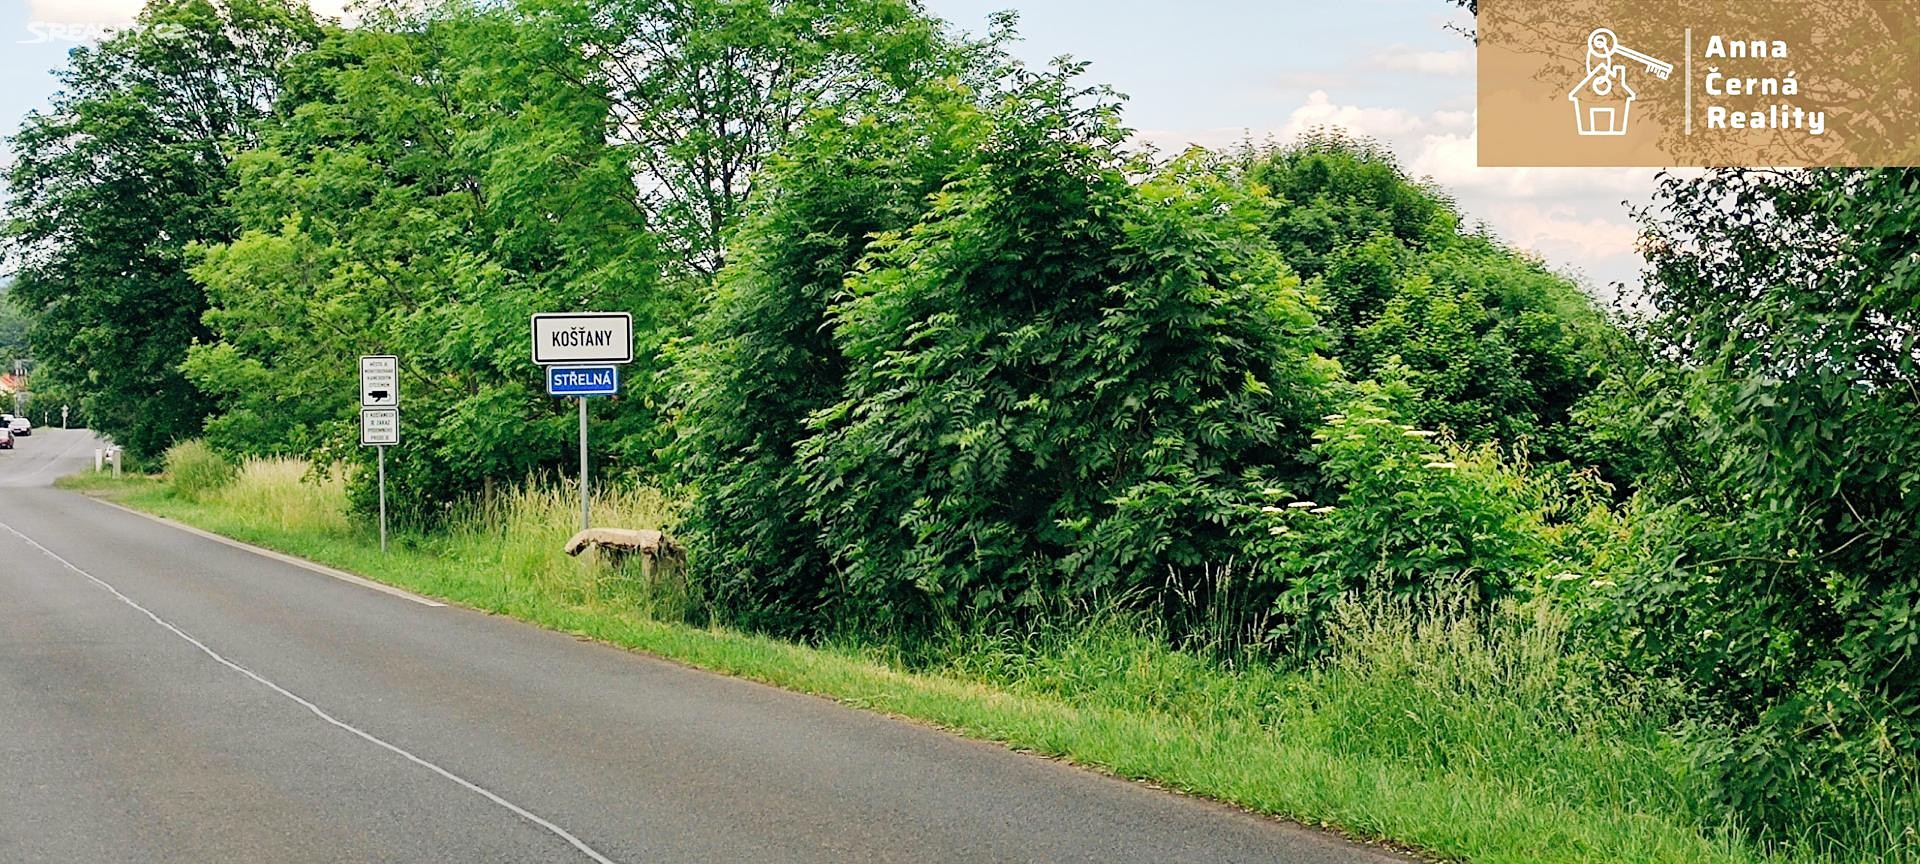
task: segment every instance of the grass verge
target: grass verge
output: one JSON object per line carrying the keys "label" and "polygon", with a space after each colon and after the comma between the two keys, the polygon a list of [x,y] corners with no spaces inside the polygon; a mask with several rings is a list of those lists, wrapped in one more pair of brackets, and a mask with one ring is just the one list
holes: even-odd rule
{"label": "grass verge", "polygon": [[[1506,864],[1811,861],[1762,854],[1716,823],[1709,780],[1690,769],[1686,753],[1665,732],[1655,698],[1642,702],[1592,690],[1563,651],[1564,628],[1549,617],[1512,615],[1491,629],[1402,609],[1351,610],[1333,663],[1312,672],[1290,672],[1259,663],[1224,667],[1212,658],[1170,649],[1151,629],[1119,615],[1026,634],[960,634],[911,668],[885,645],[804,646],[727,629],[683,624],[699,600],[684,583],[645,584],[631,572],[559,554],[578,510],[565,490],[523,490],[475,508],[432,535],[400,534],[386,556],[373,545],[369,528],[348,517],[340,479],[311,477],[298,462],[250,462],[228,484],[184,497],[160,479],[81,477],[62,483],[129,506],[434,597],[727,674],[826,697],[1270,814],[1420,850],[1425,857]],[[649,490],[623,490],[597,499],[598,522],[643,528],[670,520],[670,502]]]}

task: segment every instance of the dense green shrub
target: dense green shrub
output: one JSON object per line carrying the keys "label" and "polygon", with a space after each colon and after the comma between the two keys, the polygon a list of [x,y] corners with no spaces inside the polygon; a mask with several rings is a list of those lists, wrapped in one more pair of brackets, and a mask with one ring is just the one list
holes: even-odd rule
{"label": "dense green shrub", "polygon": [[1420,257],[1402,276],[1395,293],[1349,334],[1340,359],[1354,379],[1382,377],[1389,362],[1405,366],[1404,381],[1418,392],[1407,408],[1411,421],[1478,443],[1494,442],[1526,450],[1543,462],[1568,458],[1579,446],[1580,431],[1572,423],[1574,408],[1600,381],[1600,352],[1612,330],[1592,303],[1568,281],[1480,235],[1460,237],[1445,248]]}
{"label": "dense green shrub", "polygon": [[197,501],[206,494],[223,488],[233,481],[237,473],[234,465],[212,449],[203,439],[192,439],[172,445],[164,454],[164,469],[168,484],[174,492],[184,498]]}
{"label": "dense green shrub", "polygon": [[1317,649],[1330,615],[1339,604],[1355,596],[1425,601],[1436,597],[1463,598],[1482,611],[1511,594],[1546,565],[1552,545],[1542,518],[1544,503],[1538,489],[1488,447],[1473,448],[1436,442],[1437,433],[1400,422],[1387,392],[1372,386],[1342,413],[1329,415],[1314,436],[1321,500],[1304,500],[1282,488],[1269,489],[1258,505],[1247,505],[1246,551],[1254,569],[1253,589],[1272,598],[1276,627],[1269,637],[1296,651]]}
{"label": "dense green shrub", "polygon": [[914,630],[948,618],[1030,611],[1061,599],[1123,593],[1157,582],[1168,566],[1195,568],[1232,557],[1235,502],[1244,490],[1297,473],[1311,418],[1321,413],[1332,369],[1314,354],[1313,319],[1297,282],[1257,229],[1272,205],[1220,181],[1202,160],[1181,160],[1138,186],[1129,182],[1116,147],[1121,135],[1105,106],[1076,106],[1062,85],[1002,105],[975,169],[943,190],[925,222],[881,240],[850,284],[851,299],[835,308],[836,337],[850,363],[845,397],[813,419],[817,433],[802,449],[812,505],[833,553],[847,613],[879,629]]}
{"label": "dense green shrub", "polygon": [[830,117],[806,131],[773,163],[732,246],[711,307],[701,318],[692,341],[677,347],[676,434],[669,461],[693,495],[685,526],[692,550],[692,567],[720,608],[747,626],[781,632],[817,631],[833,565],[807,512],[808,493],[796,468],[798,443],[806,436],[806,417],[840,399],[847,364],[834,343],[828,308],[874,235],[910,226],[926,208],[926,201],[978,144],[985,121],[967,92],[937,89],[894,104],[875,103],[854,123]]}
{"label": "dense green shrub", "polygon": [[[1543,566],[1542,498],[1488,452],[1468,458],[1511,489],[1480,489],[1445,511],[1446,483],[1427,492],[1433,513],[1385,535],[1376,529],[1413,493],[1392,485],[1434,472],[1378,477],[1374,453],[1310,452],[1309,428],[1339,394],[1336,371],[1313,353],[1335,331],[1367,375],[1392,376],[1403,414],[1509,444],[1566,424],[1573,398],[1591,385],[1579,340],[1604,323],[1567,283],[1480,237],[1460,237],[1450,205],[1408,181],[1380,154],[1331,138],[1255,161],[1187,156],[1140,183],[1127,178],[1108,111],[1043,78],[1031,78],[984,111],[925,100],[810,129],[775,166],[745,230],[737,234],[716,303],[682,353],[676,462],[695,499],[688,521],[698,572],[715,598],[744,624],[786,631],[817,631],[826,619],[898,632],[973,615],[1020,615],[1090,597],[1148,590],[1171,622],[1194,620],[1188,605],[1230,603],[1246,621],[1279,613],[1305,637],[1339,596],[1386,579],[1397,593],[1468,573],[1488,601]],[[1321,538],[1312,551],[1249,536],[1246,502],[1277,484],[1380,499],[1373,523],[1340,516],[1348,535]],[[1369,288],[1332,304],[1332,331],[1315,324],[1313,299],[1274,252],[1276,243]],[[1261,577],[1224,599],[1179,583],[1182,575],[1250,557]],[[1376,233],[1350,236],[1342,218],[1376,204],[1393,212]],[[1308,460],[1324,459],[1325,477],[1311,477]],[[1438,525],[1448,537],[1414,537]]]}
{"label": "dense green shrub", "polygon": [[1920,282],[1912,265],[1920,175],[1913,172],[1732,172],[1665,185],[1661,210],[1647,221],[1655,313],[1642,329],[1644,356],[1610,392],[1611,433],[1644,467],[1645,522],[1628,536],[1606,610],[1629,663],[1685,677],[1737,719],[1742,739],[1718,758],[1730,798],[1769,836],[1794,840],[1816,819],[1846,821],[1836,808],[1868,805],[1848,788],[1910,785],[1920,734],[1920,436],[1920,364],[1910,335],[1920,328]]}
{"label": "dense green shrub", "polygon": [[1461,218],[1442,194],[1407,177],[1391,155],[1370,142],[1322,131],[1282,147],[1245,148],[1228,161],[1230,175],[1253,192],[1280,204],[1262,224],[1291,267],[1306,277],[1331,353],[1353,381],[1382,378],[1390,364],[1402,367],[1398,377],[1418,392],[1403,406],[1407,421],[1473,443],[1497,443],[1543,463],[1599,454],[1572,420],[1574,408],[1598,383],[1612,328],[1590,298],[1569,280],[1482,234],[1460,232]]}
{"label": "dense green shrub", "polygon": [[1458,234],[1460,221],[1451,204],[1436,192],[1410,181],[1390,152],[1370,140],[1351,137],[1336,130],[1317,130],[1281,147],[1246,147],[1231,155],[1232,170],[1259,192],[1289,205],[1263,224],[1290,265],[1306,279],[1318,278],[1332,269],[1340,255],[1382,236],[1399,248],[1416,251],[1445,246]]}

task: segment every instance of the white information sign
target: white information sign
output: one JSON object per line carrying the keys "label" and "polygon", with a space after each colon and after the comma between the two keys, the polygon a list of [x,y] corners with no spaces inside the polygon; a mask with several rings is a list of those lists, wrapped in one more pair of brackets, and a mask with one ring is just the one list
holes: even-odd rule
{"label": "white information sign", "polygon": [[361,405],[366,408],[393,408],[398,406],[399,389],[398,357],[386,355],[360,356],[360,383]]}
{"label": "white information sign", "polygon": [[628,313],[595,313],[540,313],[532,316],[532,352],[535,365],[622,364],[631,362],[633,355],[632,316]]}
{"label": "white information sign", "polygon": [[361,435],[361,445],[366,446],[384,446],[397,445],[399,436],[399,413],[397,409],[368,408],[362,410],[360,415]]}

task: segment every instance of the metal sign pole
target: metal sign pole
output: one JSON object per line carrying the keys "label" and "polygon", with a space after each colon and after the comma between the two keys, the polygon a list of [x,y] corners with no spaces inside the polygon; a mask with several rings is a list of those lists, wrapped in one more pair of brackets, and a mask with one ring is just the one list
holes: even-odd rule
{"label": "metal sign pole", "polygon": [[591,529],[591,493],[587,397],[618,394],[618,367],[633,361],[632,315],[625,312],[588,312],[580,313],[536,313],[529,319],[533,365],[544,367],[548,395],[559,398],[578,398],[581,530]]}
{"label": "metal sign pole", "polygon": [[376,450],[379,512],[379,532],[380,550],[384,555],[388,549],[388,533],[385,472],[385,451],[387,447],[398,443],[400,422],[399,413],[399,357],[392,355],[361,355],[358,362],[360,391],[360,442],[362,446],[374,446]]}
{"label": "metal sign pole", "polygon": [[384,458],[385,446],[377,446],[379,514],[380,549],[384,555],[387,551],[387,521],[386,488],[384,465]]}
{"label": "metal sign pole", "polygon": [[582,517],[581,530],[589,530],[591,526],[589,506],[590,496],[588,470],[588,423],[587,398],[583,396],[577,399],[579,406],[579,443],[581,510]]}

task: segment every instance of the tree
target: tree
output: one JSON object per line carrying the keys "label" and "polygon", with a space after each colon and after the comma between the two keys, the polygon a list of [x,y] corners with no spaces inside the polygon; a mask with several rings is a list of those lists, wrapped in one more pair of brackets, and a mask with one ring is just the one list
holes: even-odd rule
{"label": "tree", "polygon": [[192,380],[219,398],[221,411],[208,426],[215,445],[236,452],[291,452],[325,461],[365,459],[353,436],[355,354],[390,353],[401,356],[407,427],[389,473],[403,517],[432,518],[496,481],[511,482],[557,467],[570,452],[571,414],[547,395],[526,350],[528,315],[550,309],[601,308],[632,311],[639,343],[624,397],[594,406],[603,418],[598,463],[605,472],[648,471],[657,439],[652,386],[659,343],[679,328],[685,300],[658,282],[659,258],[623,163],[602,138],[605,106],[571,84],[586,61],[547,31],[529,26],[511,10],[451,7],[422,15],[386,13],[333,37],[295,65],[281,115],[265,132],[262,147],[240,158],[233,208],[245,231],[231,243],[201,247],[194,272],[213,302],[204,319],[216,338],[194,348],[185,367]]}
{"label": "tree", "polygon": [[140,15],[141,28],[74,51],[50,110],[30,114],[13,140],[18,157],[7,176],[13,211],[4,229],[5,253],[18,270],[17,299],[38,314],[30,339],[44,375],[61,387],[84,395],[85,409],[97,428],[139,457],[154,457],[172,441],[198,433],[207,407],[177,369],[190,343],[208,335],[200,320],[205,298],[187,274],[186,248],[194,242],[226,239],[234,228],[222,198],[231,185],[230,165],[235,155],[252,145],[281,85],[281,69],[319,38],[320,28],[304,5],[272,0],[155,0]]}
{"label": "tree", "polygon": [[725,265],[724,244],[764,163],[813,112],[830,111],[870,94],[896,92],[944,70],[939,25],[908,0],[526,0],[524,8],[586,58],[588,66],[564,71],[583,92],[607,101],[612,136],[636,179],[638,201],[667,248],[687,272],[706,279]]}
{"label": "tree", "polygon": [[1615,329],[1579,287],[1481,233],[1461,233],[1461,218],[1443,195],[1408,179],[1389,154],[1367,141],[1319,131],[1285,147],[1247,148],[1233,155],[1227,167],[1235,181],[1276,203],[1264,230],[1317,297],[1316,311],[1335,357],[1351,381],[1379,378],[1390,365],[1398,369],[1395,381],[1412,388],[1402,409],[1411,424],[1450,432],[1466,441],[1523,449],[1542,461],[1603,459],[1607,454],[1591,446],[1573,417],[1580,402],[1595,386]]}
{"label": "tree", "polygon": [[876,100],[849,115],[821,116],[773,158],[730,248],[730,261],[718,279],[714,298],[677,360],[678,413],[671,463],[692,494],[685,525],[694,554],[692,567],[719,606],[745,626],[781,632],[816,632],[823,626],[833,563],[808,512],[808,490],[796,467],[809,416],[840,399],[849,365],[834,341],[830,307],[843,293],[845,280],[877,235],[909,228],[925,210],[927,198],[953,177],[981,142],[987,125],[971,91],[944,85],[898,100]]}
{"label": "tree", "polygon": [[0,364],[10,369],[14,360],[31,357],[28,345],[28,334],[32,319],[20,306],[12,292],[12,279],[0,281]]}
{"label": "tree", "polygon": [[693,571],[725,614],[748,627],[789,633],[819,633],[832,600],[833,559],[808,511],[808,489],[796,465],[810,416],[840,399],[849,365],[835,342],[831,306],[843,296],[846,279],[877,236],[907,229],[924,214],[931,196],[963,171],[991,128],[984,106],[1005,95],[1016,67],[1003,48],[1013,37],[1014,16],[1003,13],[983,40],[941,40],[920,75],[849,98],[833,110],[816,111],[769,160],[728,245],[728,261],[690,338],[675,347],[675,439],[667,453],[675,477],[691,495],[683,529],[691,540]]}
{"label": "tree", "polygon": [[810,421],[814,435],[799,448],[810,508],[833,558],[841,618],[911,633],[954,619],[1033,614],[1072,600],[1138,595],[1170,566],[1192,568],[1230,558],[1234,501],[1260,484],[1295,472],[1331,370],[1313,354],[1313,320],[1300,286],[1257,230],[1266,205],[1218,180],[1205,160],[1180,160],[1138,187],[1129,181],[1110,104],[1066,85],[1079,69],[1069,66],[1026,82],[993,106],[991,131],[966,170],[942,190],[918,225],[883,237],[866,255],[831,318],[848,370],[844,395]]}
{"label": "tree", "polygon": [[1744,721],[1746,739],[1722,760],[1734,802],[1760,826],[1787,831],[1812,819],[1845,820],[1855,782],[1872,784],[1920,747],[1920,442],[1920,278],[1916,278],[1920,171],[1735,171],[1663,183],[1658,208],[1643,213],[1650,266],[1652,315],[1641,328],[1642,355],[1615,386],[1612,434],[1638,448],[1650,515],[1613,597],[1614,622],[1633,660],[1688,677]]}

